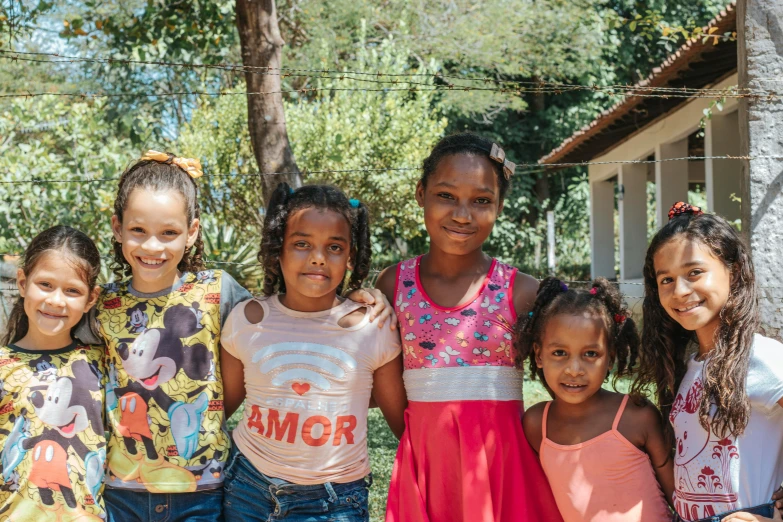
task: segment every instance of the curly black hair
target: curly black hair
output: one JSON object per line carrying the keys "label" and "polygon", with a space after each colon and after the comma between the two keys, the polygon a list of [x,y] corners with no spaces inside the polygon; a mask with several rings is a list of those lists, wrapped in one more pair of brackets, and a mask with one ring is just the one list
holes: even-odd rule
{"label": "curly black hair", "polygon": [[[95,287],[101,264],[99,251],[93,241],[86,235],[80,231],[67,226],[58,225],[39,233],[30,243],[24,253],[20,267],[26,276],[29,276],[46,253],[54,252],[65,261],[74,261],[73,265],[77,270],[85,284],[91,289]],[[0,341],[0,345],[7,345],[17,342],[27,334],[29,327],[29,320],[24,309],[24,298],[20,296],[15,303],[9,317],[4,336]]]}
{"label": "curly black hair", "polygon": [[640,340],[635,324],[624,304],[619,290],[605,278],[598,278],[593,282],[590,290],[571,289],[558,279],[553,277],[548,277],[541,282],[537,294],[536,300],[530,313],[519,318],[515,327],[516,366],[522,370],[527,360],[532,378],[538,377],[545,383],[543,370],[537,368],[534,345],[542,343],[542,336],[549,319],[560,314],[582,314],[587,313],[601,319],[604,325],[608,342],[607,348],[613,363],[616,362],[617,368],[613,380],[614,387],[620,377],[629,373],[636,361],[639,352]]}
{"label": "curly black hair", "polygon": [[[749,249],[731,225],[723,217],[707,214],[683,213],[674,217],[655,234],[648,248],[644,268],[645,297],[643,304],[643,326],[640,370],[631,388],[640,394],[654,389],[664,418],[668,418],[680,385],[687,370],[687,349],[689,344],[696,341],[695,332],[686,330],[669,315],[660,303],[654,258],[659,249],[676,238],[682,238],[705,245],[716,258],[722,261],[730,273],[730,292],[726,303],[720,313],[720,322],[715,334],[715,346],[706,357],[702,373],[703,392],[699,408],[700,423],[708,432],[711,426],[717,435],[722,437],[729,433],[736,437],[744,432],[750,417],[750,403],[747,395],[746,382],[754,335],[759,330],[760,316],[753,264]],[[673,445],[674,437],[671,423],[665,423],[666,434]],[[711,419],[710,412],[713,404],[715,408]]]}
{"label": "curly black hair", "polygon": [[505,177],[502,164],[490,159],[493,141],[471,132],[461,132],[444,137],[435,145],[430,154],[423,162],[420,183],[426,188],[428,179],[435,171],[441,160],[448,156],[460,154],[472,156],[483,156],[490,160],[497,175],[500,199],[503,200],[510,186],[509,180]]}
{"label": "curly black hair", "polygon": [[[167,152],[169,158],[168,162],[164,163],[153,160],[141,160],[132,165],[120,177],[117,194],[114,204],[114,213],[122,224],[124,211],[133,192],[136,188],[152,191],[166,191],[171,190],[180,193],[185,201],[185,209],[187,220],[189,224],[195,219],[200,218],[200,211],[198,199],[198,190],[195,180],[181,168],[171,163],[175,155]],[[193,246],[186,249],[183,257],[176,268],[182,272],[197,272],[204,269],[202,236],[200,226],[197,237]],[[118,280],[131,275],[132,271],[130,265],[123,255],[121,243],[113,237],[113,271]]]}
{"label": "curly black hair", "polygon": [[[339,188],[329,185],[306,185],[294,190],[285,182],[278,185],[272,194],[265,215],[263,233],[258,258],[264,270],[263,294],[268,296],[278,293],[284,293],[286,288],[280,264],[280,257],[283,247],[287,219],[295,212],[306,208],[327,209],[343,215],[351,226],[351,240],[350,245],[353,267],[347,286],[348,291],[360,288],[370,271],[371,247],[368,209],[364,204],[348,198]],[[343,283],[337,289],[338,294],[343,291]]]}

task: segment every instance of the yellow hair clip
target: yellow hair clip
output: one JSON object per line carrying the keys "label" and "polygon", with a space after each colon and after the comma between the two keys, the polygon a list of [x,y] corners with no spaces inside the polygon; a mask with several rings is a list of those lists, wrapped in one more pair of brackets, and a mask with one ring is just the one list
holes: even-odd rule
{"label": "yellow hair clip", "polygon": [[173,164],[179,167],[194,179],[200,178],[203,174],[202,167],[198,159],[176,157],[167,153],[149,150],[141,157],[141,160],[150,160],[162,163]]}

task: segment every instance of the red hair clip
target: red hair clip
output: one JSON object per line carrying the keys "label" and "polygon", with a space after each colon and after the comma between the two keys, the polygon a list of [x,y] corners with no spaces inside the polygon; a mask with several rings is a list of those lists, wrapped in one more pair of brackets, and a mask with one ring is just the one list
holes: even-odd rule
{"label": "red hair clip", "polygon": [[615,313],[614,318],[615,323],[619,324],[623,323],[626,319],[626,316],[621,314],[616,314]]}
{"label": "red hair clip", "polygon": [[680,201],[674,204],[671,208],[668,213],[669,221],[675,217],[685,214],[691,214],[695,216],[703,214],[703,212],[700,207],[690,205],[690,204]]}

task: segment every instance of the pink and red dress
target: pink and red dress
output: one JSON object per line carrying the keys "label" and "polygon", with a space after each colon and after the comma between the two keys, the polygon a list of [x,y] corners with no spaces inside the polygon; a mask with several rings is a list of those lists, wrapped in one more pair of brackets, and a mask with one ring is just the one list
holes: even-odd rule
{"label": "pink and red dress", "polygon": [[399,446],[394,465],[387,505],[386,522],[491,522],[562,521],[539,460],[526,440],[521,424],[523,375],[514,366],[512,327],[516,320],[512,296],[516,269],[494,260],[479,292],[464,304],[451,308],[440,307],[429,298],[419,279],[419,257],[398,264],[394,307],[400,323],[404,358],[404,379],[409,405],[405,413],[406,428]]}

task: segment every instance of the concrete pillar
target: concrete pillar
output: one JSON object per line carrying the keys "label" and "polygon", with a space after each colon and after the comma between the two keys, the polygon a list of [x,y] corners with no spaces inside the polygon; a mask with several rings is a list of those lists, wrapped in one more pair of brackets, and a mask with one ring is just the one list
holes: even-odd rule
{"label": "concrete pillar", "polygon": [[[680,201],[688,202],[688,161],[668,161],[655,163],[656,203],[656,224],[659,229],[668,222],[668,211],[675,202]],[[655,160],[684,157],[688,157],[688,147],[687,138],[668,144],[658,144],[655,148]]]}
{"label": "concrete pillar", "polygon": [[[717,214],[732,222],[740,218],[740,203],[732,198],[732,194],[739,200],[741,192],[741,160],[714,159],[705,159],[705,172],[708,210]],[[713,113],[712,118],[706,121],[705,136],[705,156],[740,156],[739,121],[738,111],[724,115]]]}
{"label": "concrete pillar", "polygon": [[647,170],[646,165],[640,164],[626,164],[621,166],[618,178],[619,190],[618,202],[619,216],[620,280],[638,279],[643,277],[643,268],[647,244],[646,203],[647,196],[646,192]]}
{"label": "concrete pillar", "polygon": [[591,275],[593,279],[597,277],[615,278],[614,261],[614,183],[610,181],[599,181],[590,183],[590,222],[591,244]]}
{"label": "concrete pillar", "polygon": [[[749,239],[756,275],[763,328],[767,336],[783,338],[783,284],[780,279],[783,272],[783,258],[780,254],[783,236],[783,160],[760,158],[760,156],[783,156],[783,101],[779,96],[772,98],[740,98],[739,120],[741,154],[756,159],[742,160],[742,201],[741,210],[743,234]],[[781,83],[770,80],[783,78],[783,0],[739,0],[737,5],[739,87],[780,92]]]}

